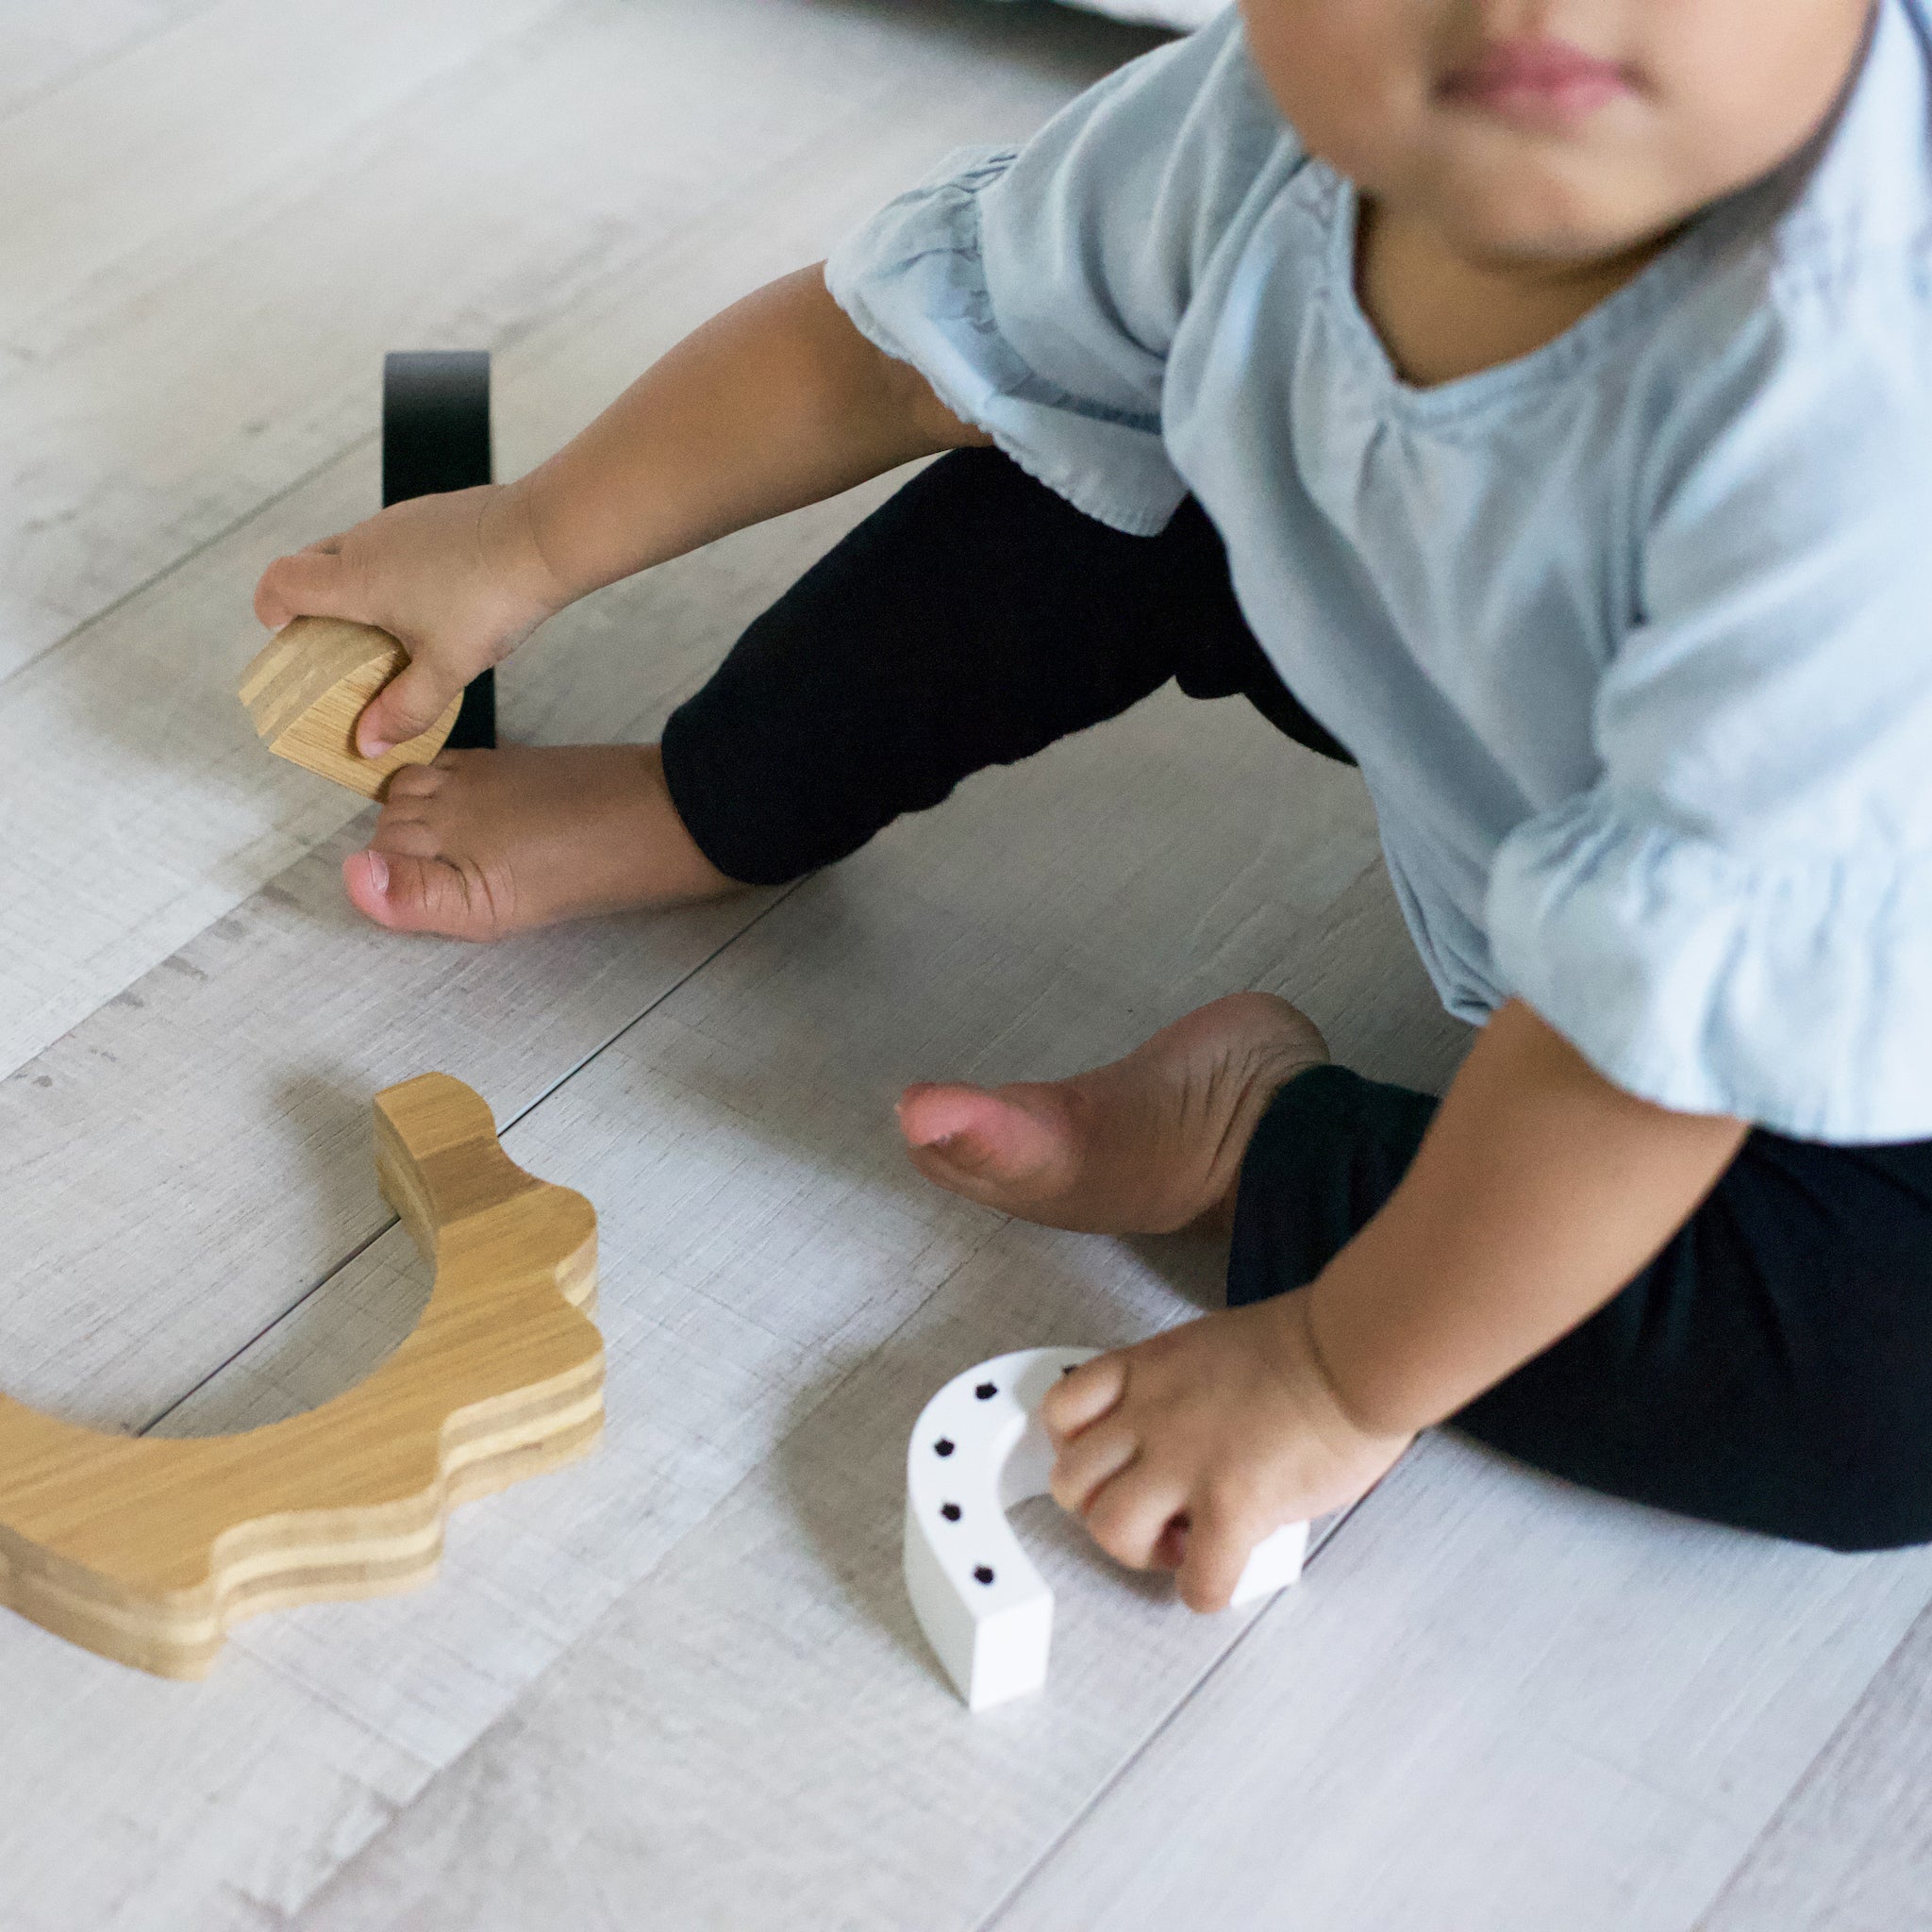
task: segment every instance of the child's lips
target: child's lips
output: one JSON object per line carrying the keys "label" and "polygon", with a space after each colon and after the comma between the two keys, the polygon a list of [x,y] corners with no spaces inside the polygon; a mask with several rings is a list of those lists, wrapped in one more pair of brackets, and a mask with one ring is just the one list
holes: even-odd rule
{"label": "child's lips", "polygon": [[1459,106],[1472,107],[1517,124],[1538,127],[1565,127],[1590,116],[1615,97],[1632,91],[1631,75],[1621,64],[1593,57],[1557,39],[1514,39],[1491,43],[1474,60],[1455,71],[1438,87],[1439,97]]}

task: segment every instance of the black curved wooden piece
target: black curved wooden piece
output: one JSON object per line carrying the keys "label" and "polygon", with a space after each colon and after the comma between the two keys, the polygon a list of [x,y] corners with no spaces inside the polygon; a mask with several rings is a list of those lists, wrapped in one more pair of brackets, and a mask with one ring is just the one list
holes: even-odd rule
{"label": "black curved wooden piece", "polygon": [[[395,351],[385,358],[383,394],[382,490],[384,507],[418,496],[467,488],[493,481],[490,391],[491,359],[488,351]],[[492,748],[497,744],[494,674],[487,670],[468,686],[447,749]]]}

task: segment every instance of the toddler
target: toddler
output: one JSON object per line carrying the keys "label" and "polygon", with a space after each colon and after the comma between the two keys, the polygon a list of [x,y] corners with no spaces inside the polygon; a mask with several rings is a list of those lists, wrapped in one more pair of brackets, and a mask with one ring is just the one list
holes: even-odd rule
{"label": "toddler", "polygon": [[1252,0],[1091,88],[1024,147],[957,155],[815,266],[754,293],[674,349],[575,441],[519,483],[411,501],[270,568],[257,595],[262,620],[338,613],[394,631],[413,659],[359,721],[370,756],[428,725],[458,688],[571,599],[729,530],[939,455],[755,624],[655,746],[454,753],[395,776],[371,845],[344,865],[353,902],[384,925],[487,939],[547,921],[796,878],[981,770],[1116,714],[1172,677],[1196,697],[1244,695],[1291,739],[1361,766],[1407,921],[1444,1003],[1482,1030],[1441,1103],[1331,1066],[1315,1027],[1284,1000],[1240,991],[1188,1016],[1116,1064],[1059,1084],[908,1089],[899,1120],[920,1171],[968,1197],[1045,1224],[1119,1233],[1217,1224],[1231,1236],[1227,1308],[1085,1365],[1052,1393],[1056,1495],[1124,1563],[1172,1568],[1193,1607],[1222,1607],[1257,1540],[1361,1495],[1422,1427],[1446,1420],[1548,1472],[1680,1512],[1845,1549],[1932,1540],[1932,20],[1926,0]]}

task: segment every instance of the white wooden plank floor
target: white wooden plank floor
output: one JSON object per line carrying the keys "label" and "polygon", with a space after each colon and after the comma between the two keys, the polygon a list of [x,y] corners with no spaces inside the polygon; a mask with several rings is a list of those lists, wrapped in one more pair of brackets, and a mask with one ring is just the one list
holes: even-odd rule
{"label": "white wooden plank floor", "polygon": [[[206,1686],[152,1683],[0,1616],[0,1926],[10,1932],[491,1927],[1263,1928],[1890,1928],[1932,1919],[1923,1790],[1932,1557],[1842,1559],[1670,1522],[1560,1489],[1446,1438],[1429,1440],[1321,1543],[1304,1588],[1255,1613],[1202,1621],[1098,1560],[1047,1505],[1026,1515],[1063,1603],[1054,1681],[1041,1700],[969,1721],[925,1654],[896,1579],[900,1456],[924,1395],[964,1362],[1029,1341],[1128,1340],[1213,1299],[1219,1257],[1197,1243],[1112,1243],[1011,1224],[922,1186],[897,1155],[889,1101],[910,1076],[1071,1071],[1231,987],[1273,986],[1308,1005],[1353,1065],[1438,1085],[1465,1043],[1433,1006],[1392,907],[1360,788],[1241,711],[1165,698],[894,829],[836,874],[693,914],[581,924],[487,951],[389,939],[346,911],[335,874],[362,829],[352,800],[261,756],[232,696],[259,563],[370,506],[380,352],[451,342],[496,350],[499,464],[509,475],[558,442],[691,323],[829,241],[953,143],[1017,136],[1148,38],[1071,11],[925,0],[13,0],[0,30],[0,1388],[103,1427],[218,1431],[301,1409],[361,1375],[408,1330],[427,1281],[375,1191],[365,1124],[373,1089],[435,1065],[479,1087],[527,1166],[589,1192],[601,1211],[610,1434],[596,1458],[465,1511],[432,1590],[248,1624]],[[568,613],[505,672],[507,725],[526,740],[650,736],[746,620],[889,484],[685,558]]]}

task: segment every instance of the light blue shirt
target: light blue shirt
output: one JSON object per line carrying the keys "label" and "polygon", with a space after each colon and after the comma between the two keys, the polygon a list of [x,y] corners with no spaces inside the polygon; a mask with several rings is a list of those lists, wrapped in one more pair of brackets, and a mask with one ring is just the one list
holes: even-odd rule
{"label": "light blue shirt", "polygon": [[1863,66],[1819,152],[1704,214],[1641,274],[1556,341],[1511,363],[1425,390],[1400,380],[1352,291],[1357,205],[1349,183],[1301,148],[1254,71],[1236,15],[1132,63],[1077,99],[1024,148],[960,154],[842,243],[826,269],[832,293],[871,341],[922,370],[944,402],[1081,509],[1126,532],[1157,532],[1191,490],[1224,536],[1241,607],[1290,688],[1359,758],[1405,916],[1445,1006],[1474,1023],[1519,994],[1621,1087],[1674,1108],[1736,1114],[1793,1136],[1841,1142],[1932,1138],[1932,29],[1920,0],[1882,0]]}

